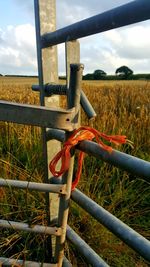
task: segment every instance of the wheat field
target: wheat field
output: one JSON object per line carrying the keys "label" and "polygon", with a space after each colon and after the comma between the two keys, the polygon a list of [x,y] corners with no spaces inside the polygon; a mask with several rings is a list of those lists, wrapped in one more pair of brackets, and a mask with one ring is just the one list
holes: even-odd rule
{"label": "wheat field", "polygon": [[[96,111],[98,117],[93,121],[89,121],[82,110],[81,115],[82,125],[89,125],[107,134],[119,134],[126,135],[133,143],[133,148],[126,145],[122,146],[117,149],[145,160],[150,161],[150,81],[83,81],[82,87],[88,98]],[[81,180],[79,186],[80,189],[94,200],[147,238],[150,238],[149,224],[150,218],[150,188],[149,184],[141,179],[116,168],[90,156],[87,156],[84,161]],[[6,178],[41,182],[43,177],[40,128],[31,126],[16,125],[12,123],[0,122],[0,177]],[[69,220],[70,224],[89,245],[112,266],[146,267],[149,264],[130,249],[121,241],[90,217],[73,203],[71,203]],[[45,204],[44,194],[20,191],[8,188],[10,189],[1,189],[1,218],[31,223],[45,223],[46,219]],[[3,234],[0,240],[0,255],[7,257],[13,257],[26,259],[44,261],[46,256],[43,237],[39,236],[33,236],[30,234],[10,232],[6,230]],[[35,104],[39,104],[38,93],[32,92],[31,87],[32,84],[37,84],[37,79],[0,77],[0,99],[22,103]],[[75,248],[66,244],[66,255],[72,262],[74,266],[87,266],[81,256],[76,252]],[[61,97],[61,105],[65,107],[65,97]]]}

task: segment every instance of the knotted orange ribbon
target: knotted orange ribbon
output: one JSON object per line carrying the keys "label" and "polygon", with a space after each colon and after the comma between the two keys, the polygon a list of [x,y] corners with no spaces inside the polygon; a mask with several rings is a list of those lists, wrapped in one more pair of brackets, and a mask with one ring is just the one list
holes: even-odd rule
{"label": "knotted orange ribbon", "polygon": [[[89,127],[83,126],[74,131],[63,145],[63,147],[61,151],[57,153],[50,163],[49,168],[52,174],[56,177],[58,177],[65,173],[69,168],[69,166],[71,155],[70,150],[76,146],[76,145],[82,141],[87,140],[92,140],[95,138],[97,143],[105,150],[111,153],[112,151],[112,147],[104,144],[100,138],[102,138],[117,145],[124,144],[127,142],[126,136],[114,135],[107,135],[96,130],[96,129]],[[84,155],[85,153],[81,151],[79,152],[78,163],[78,168],[76,174],[75,179],[72,183],[72,190],[74,190],[78,183],[80,179],[81,174]],[[59,171],[56,170],[56,166],[58,162],[61,158],[61,166]]]}

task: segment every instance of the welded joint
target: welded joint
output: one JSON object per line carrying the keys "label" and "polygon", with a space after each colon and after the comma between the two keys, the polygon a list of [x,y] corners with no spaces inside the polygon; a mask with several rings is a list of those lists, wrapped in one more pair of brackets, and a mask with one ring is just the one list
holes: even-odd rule
{"label": "welded joint", "polygon": [[55,232],[55,236],[61,236],[63,233],[64,232],[63,228],[59,227],[54,227]]}
{"label": "welded joint", "polygon": [[59,191],[60,194],[62,195],[66,195],[67,194],[67,190],[66,185],[65,183],[64,186],[63,184]]}
{"label": "welded joint", "polygon": [[[49,83],[44,85],[43,85],[45,96],[45,97],[49,97],[53,95],[67,95],[67,93],[69,89],[66,85],[59,85],[51,83],[50,85]],[[81,96],[80,103],[84,111],[89,119],[94,119],[96,117],[96,113],[87,97],[83,91],[82,89],[81,92]],[[40,90],[40,86],[38,85],[32,85],[32,90],[36,92],[39,92]],[[76,71],[80,70],[80,66],[79,66],[75,64],[71,64],[73,71],[73,72]],[[81,63],[81,68],[83,67]]]}
{"label": "welded joint", "polygon": [[31,190],[35,190],[41,192],[48,192],[60,194],[64,195],[67,194],[66,185],[67,184],[61,184],[61,183],[57,185],[51,184],[52,183],[46,184],[42,183],[38,183],[26,181],[13,180],[0,178],[0,187],[6,187],[20,189]]}
{"label": "welded joint", "polygon": [[46,107],[42,106],[33,105],[16,103],[0,100],[0,121],[4,121],[16,123],[21,124],[32,125],[42,127],[52,128],[56,128],[65,130],[72,131],[76,128],[76,116],[75,109],[73,106],[71,109],[51,108]]}

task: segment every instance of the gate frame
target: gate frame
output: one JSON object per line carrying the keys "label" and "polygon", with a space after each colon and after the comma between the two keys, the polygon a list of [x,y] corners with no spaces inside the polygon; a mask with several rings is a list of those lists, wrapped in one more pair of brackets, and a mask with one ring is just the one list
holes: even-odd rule
{"label": "gate frame", "polygon": [[[67,89],[69,84],[73,85],[69,83],[68,64],[73,63],[79,63],[79,44],[76,40],[83,37],[97,33],[98,33],[150,19],[150,2],[146,0],[137,0],[129,3],[76,23],[56,31],[43,34],[40,39],[40,32],[38,33],[37,46],[38,44],[40,53],[46,48],[51,47],[64,42],[66,43],[66,51]],[[112,232],[136,251],[144,258],[148,261],[150,261],[150,242],[123,223],[114,216],[98,205],[93,201],[76,189],[72,194],[72,199],[89,213]],[[77,148],[112,164],[147,180],[150,178],[150,163],[142,160],[114,150],[111,155],[94,143],[89,141],[83,141]],[[109,266],[68,226],[67,229],[67,237],[85,257],[88,263],[92,264],[92,266]],[[65,175],[62,180],[63,184],[68,184],[69,188],[66,195],[61,195],[61,198],[58,218],[56,222],[56,226],[64,230],[66,226],[68,214],[68,205],[67,208],[66,217],[63,216],[66,206],[66,202],[70,197],[71,183],[73,168],[73,157],[70,168],[68,178]],[[56,247],[56,259],[58,260],[56,264],[49,266],[62,266],[63,253],[62,244],[64,244],[65,238],[65,232],[62,237],[61,235],[57,238]],[[66,135],[65,132],[55,129],[49,129],[48,134],[44,133],[44,142],[53,139],[63,141]],[[46,87],[42,78],[40,81],[41,99],[41,103],[44,104],[44,98],[46,94]],[[22,224],[17,226],[15,225],[15,230],[23,227],[29,230],[27,225]],[[41,76],[43,75],[42,61],[39,60],[39,65]],[[10,224],[3,221],[2,227],[10,228]],[[2,181],[2,186],[9,186],[10,182],[7,180],[6,182]],[[68,108],[75,107],[74,103],[68,102]],[[76,54],[75,59],[73,56],[73,47],[75,47]],[[35,6],[37,9],[38,0],[35,0]],[[3,104],[0,100],[0,109],[3,108]],[[86,110],[88,110],[88,102],[86,101]],[[70,94],[70,92],[66,90],[66,95]],[[81,75],[79,75],[80,84],[81,82]],[[3,115],[0,115],[0,119],[2,120]],[[1,261],[8,260],[0,258]],[[37,227],[36,231],[41,228]],[[57,86],[56,94],[59,86]],[[57,189],[61,189],[57,185]],[[61,94],[59,90],[58,95]],[[54,230],[49,229],[50,232]],[[8,116],[10,120],[10,114]],[[4,120],[7,120],[5,116]],[[79,98],[77,102],[79,103]]]}

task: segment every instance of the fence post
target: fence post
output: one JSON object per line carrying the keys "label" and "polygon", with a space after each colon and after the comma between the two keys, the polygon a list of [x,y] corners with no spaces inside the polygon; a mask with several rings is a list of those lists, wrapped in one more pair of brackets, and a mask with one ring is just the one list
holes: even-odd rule
{"label": "fence post", "polygon": [[[57,48],[58,47],[55,46],[48,48],[42,50],[43,75],[43,80],[44,84],[47,83],[58,82],[58,73],[57,52]],[[56,30],[56,0],[39,0],[40,10],[40,19],[41,35],[48,31],[52,32]],[[47,164],[50,162],[53,157],[60,149],[60,144],[61,143],[56,140],[51,140],[47,142],[45,137],[45,142],[44,146],[46,147],[47,153],[46,158]],[[59,203],[58,194],[49,193],[49,201],[47,209],[49,210],[50,214],[50,218],[52,219],[57,216],[58,204]],[[58,107],[59,105],[59,96],[54,96],[52,97],[45,97],[45,106],[50,107]],[[48,183],[50,177],[52,176],[48,169],[47,171],[48,177],[47,176],[47,181]],[[52,255],[53,253],[53,246],[52,247]],[[53,245],[55,241],[53,239]],[[45,167],[48,168],[48,166]]]}
{"label": "fence post", "polygon": [[[80,62],[80,44],[78,40],[73,40],[75,41],[70,41],[65,43],[65,54],[66,70],[66,82],[67,88],[69,88],[70,78],[70,64],[79,64]],[[80,122],[81,118],[80,119],[80,114],[79,112],[78,125],[79,126],[80,126]],[[68,95],[67,97],[67,102],[68,100]]]}

